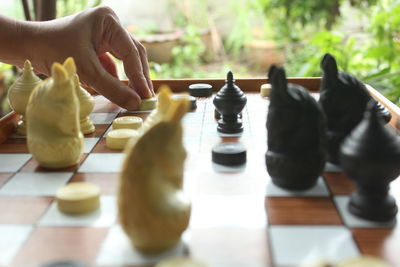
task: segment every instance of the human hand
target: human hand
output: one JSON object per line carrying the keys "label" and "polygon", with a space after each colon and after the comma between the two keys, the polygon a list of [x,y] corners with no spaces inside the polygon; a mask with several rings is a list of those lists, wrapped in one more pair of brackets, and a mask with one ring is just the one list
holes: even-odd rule
{"label": "human hand", "polygon": [[[76,63],[79,76],[82,82],[91,87],[118,105],[129,110],[136,109],[140,102],[141,97],[146,98],[153,96],[154,92],[150,78],[146,52],[144,47],[123,28],[114,12],[108,6],[89,9],[75,15],[51,21],[26,23],[22,30],[26,32],[28,42],[32,47],[28,48],[31,52],[28,57],[31,61],[36,71],[49,75],[53,62],[62,62],[68,57],[73,57]],[[98,57],[102,57],[107,51],[123,62],[125,72],[129,80],[129,86],[124,84],[105,70]]]}

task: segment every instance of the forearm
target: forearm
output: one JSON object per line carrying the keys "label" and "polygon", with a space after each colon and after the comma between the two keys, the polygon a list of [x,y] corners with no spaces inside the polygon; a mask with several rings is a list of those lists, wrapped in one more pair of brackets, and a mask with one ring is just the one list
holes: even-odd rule
{"label": "forearm", "polygon": [[[61,36],[54,34],[53,28],[54,30],[63,20],[58,20],[58,24],[54,21],[38,22],[25,21],[17,20],[0,15],[0,62],[11,64],[17,66],[22,67],[26,59],[29,59],[32,63],[35,70],[45,74],[49,74],[51,63],[53,63],[57,53],[57,49],[61,49],[63,44],[54,45],[51,39],[57,39]],[[61,63],[67,57],[58,59],[57,60]]]}
{"label": "forearm", "polygon": [[29,45],[27,41],[27,37],[26,35],[28,24],[24,22],[13,19],[0,15],[0,61],[11,64],[21,66],[24,60],[29,57],[28,54]]}
{"label": "forearm", "polygon": [[[92,87],[114,102],[123,107],[131,110],[136,108],[140,102],[140,96],[146,98],[154,95],[150,78],[145,48],[124,29],[115,13],[109,7],[98,7],[85,10],[77,14],[45,22],[30,22],[11,19],[0,15],[0,61],[22,67],[25,60],[29,59],[36,71],[47,75],[51,75],[51,67],[54,62],[64,62],[67,57],[74,57],[80,80],[84,83]],[[123,62],[125,71],[130,81],[129,87],[111,75],[104,69],[98,56],[103,54],[108,51]]]}

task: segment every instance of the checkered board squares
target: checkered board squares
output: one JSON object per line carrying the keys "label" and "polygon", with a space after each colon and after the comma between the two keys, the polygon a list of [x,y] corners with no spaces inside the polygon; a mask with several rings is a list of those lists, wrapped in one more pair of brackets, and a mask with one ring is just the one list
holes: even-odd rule
{"label": "checkered board squares", "polygon": [[269,230],[269,236],[273,245],[272,248],[272,255],[275,266],[297,266],[314,263],[320,261],[337,262],[345,259],[357,257],[360,254],[356,245],[352,238],[351,232],[346,228],[342,226],[271,226]]}
{"label": "checkered board squares", "polygon": [[322,177],[319,177],[316,184],[311,188],[307,190],[297,191],[290,190],[286,190],[277,186],[273,184],[271,180],[267,183],[266,194],[266,196],[271,197],[280,197],[301,196],[323,196],[328,197],[330,193],[329,192],[327,187]]}
{"label": "checkered board squares", "polygon": [[95,125],[98,124],[111,124],[118,114],[119,113],[94,113],[90,114],[90,119]]}
{"label": "checkered board squares", "polygon": [[32,266],[36,267],[41,266],[44,264],[67,259],[79,261],[85,263],[94,263],[102,242],[109,228],[91,227],[36,227],[22,246],[10,265],[13,266],[21,266],[28,267]]}
{"label": "checkered board squares", "polygon": [[267,222],[266,214],[264,212],[264,198],[255,196],[218,196],[206,195],[208,196],[198,197],[192,199],[192,207],[193,211],[190,223],[191,228],[229,227],[256,228],[262,228],[266,226]]}
{"label": "checkered board squares", "polygon": [[33,229],[33,227],[28,225],[0,225],[0,265],[9,265],[14,257],[17,253],[22,245],[26,240]]}
{"label": "checkered board squares", "polygon": [[[10,153],[15,155],[15,158],[24,161],[22,156],[19,154],[29,154],[28,145],[27,147],[26,137],[21,137],[17,138],[12,136],[12,137],[5,141],[0,147],[0,159],[2,154],[3,155],[4,155],[3,157],[8,159],[9,162],[3,163],[9,165],[13,159],[10,155],[5,155],[6,154]],[[83,152],[86,153],[90,153],[99,140],[99,138],[97,137],[85,137],[84,140],[84,147]],[[96,131],[102,131],[101,128],[103,127],[98,127],[101,129],[96,129]],[[19,164],[15,167],[18,168]],[[0,167],[1,165],[1,160],[0,162]],[[1,171],[3,168],[0,169]],[[27,157],[27,155],[24,156]]]}
{"label": "checkered board squares", "polygon": [[31,157],[31,155],[29,154],[0,154],[0,173],[5,172],[15,172],[19,170]]}
{"label": "checkered board squares", "polygon": [[100,138],[93,137],[91,138],[84,138],[84,146],[83,153],[90,153],[97,143],[98,143],[99,139]]}
{"label": "checkered board squares", "polygon": [[[42,169],[28,152],[25,138],[12,136],[0,146],[0,266],[38,266],[52,261],[64,259],[78,260],[92,266],[148,266],[162,258],[177,255],[189,255],[213,267],[266,267],[293,267],[319,260],[339,261],[344,258],[366,254],[392,260],[394,266],[400,266],[400,232],[398,224],[392,225],[376,224],[355,218],[347,210],[348,197],[355,189],[354,182],[338,170],[332,169],[321,176],[313,188],[303,191],[288,191],[277,187],[272,183],[265,166],[266,138],[265,120],[267,115],[268,100],[248,93],[248,104],[242,115],[246,132],[237,136],[222,137],[217,133],[212,98],[198,98],[198,109],[187,114],[183,121],[184,141],[187,152],[185,167],[184,191],[192,201],[192,212],[189,227],[183,235],[182,242],[163,255],[151,256],[142,254],[134,249],[118,223],[117,208],[117,197],[119,173],[124,157],[122,151],[108,149],[104,138],[114,118],[125,115],[122,110],[102,97],[96,97],[96,106],[92,115],[96,128],[95,133],[85,136],[85,152],[79,164],[70,168],[55,170]],[[69,182],[86,181],[97,184],[102,192],[100,209],[88,214],[76,216],[63,214],[56,208],[55,193],[58,188]],[[247,162],[244,166],[230,167],[213,164],[211,160],[211,147],[220,142],[241,142],[247,149]],[[400,178],[392,184],[391,193],[400,202]],[[149,113],[134,114],[145,119]]]}
{"label": "checkered board squares", "polygon": [[68,215],[63,213],[59,211],[55,202],[53,202],[47,211],[44,215],[39,222],[39,226],[55,226],[76,227],[80,226],[93,227],[108,227],[114,224],[116,220],[116,200],[115,196],[102,196],[100,200],[100,208],[93,212],[87,214],[79,215]]}
{"label": "checkered board squares", "polygon": [[122,153],[91,153],[87,158],[82,165],[78,170],[78,172],[84,173],[103,172],[118,173],[122,167],[123,155]]}
{"label": "checkered board squares", "polygon": [[56,173],[48,172],[46,173],[18,173],[13,176],[5,185],[0,188],[0,195],[19,196],[54,196],[57,190],[64,185],[69,181],[73,174],[72,172],[65,172],[67,173],[59,172]]}
{"label": "checkered board squares", "polygon": [[213,228],[200,228],[190,229],[190,238],[188,241],[188,247],[191,256],[200,260],[211,267],[244,267],[242,266],[259,267],[272,266],[270,252],[267,232],[265,227],[260,228],[225,227],[221,228],[211,227]]}
{"label": "checkered board squares", "polygon": [[[114,226],[110,229],[106,238],[103,243],[96,261],[97,264],[103,266],[143,266],[152,265],[163,259],[171,257],[183,257],[186,253],[186,248],[184,241],[180,242],[174,247],[160,254],[154,255],[145,254],[133,248],[128,237],[125,234],[120,226]],[[187,239],[187,234],[183,234],[183,240]]]}

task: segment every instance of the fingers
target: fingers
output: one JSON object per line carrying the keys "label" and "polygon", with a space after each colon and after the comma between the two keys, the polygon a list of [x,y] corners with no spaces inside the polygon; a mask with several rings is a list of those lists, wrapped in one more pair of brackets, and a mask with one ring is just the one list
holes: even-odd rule
{"label": "fingers", "polygon": [[[141,57],[145,56],[142,51],[140,54],[138,47],[135,44],[130,35],[119,23],[117,19],[111,16],[105,17],[106,41],[108,44],[110,52],[123,62],[125,72],[130,82],[130,86],[136,90],[140,96],[145,98],[150,97],[153,95],[150,85],[151,81],[148,82],[149,76],[147,73],[148,79],[145,75],[145,71],[149,72],[146,64],[147,70],[144,70]],[[142,52],[143,56],[141,56]]]}
{"label": "fingers", "polygon": [[152,82],[150,78],[150,74],[148,62],[146,49],[145,48],[140,42],[136,40],[128,33],[130,36],[135,45],[138,50],[139,53],[143,71],[149,88],[150,89],[153,96],[155,95],[153,86]]}
{"label": "fingers", "polygon": [[109,74],[102,66],[100,62],[94,52],[86,59],[85,63],[77,62],[78,71],[78,74],[83,82],[92,87],[111,101],[120,106],[129,110],[136,110],[140,104],[141,100],[139,95],[133,90],[118,79]]}

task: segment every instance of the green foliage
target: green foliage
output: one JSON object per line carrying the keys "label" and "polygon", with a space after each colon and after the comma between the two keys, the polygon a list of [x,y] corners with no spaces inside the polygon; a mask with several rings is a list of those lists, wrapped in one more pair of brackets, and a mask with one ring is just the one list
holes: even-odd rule
{"label": "green foliage", "polygon": [[319,68],[320,61],[323,54],[328,53],[333,54],[336,58],[340,69],[353,74],[365,82],[369,83],[382,92],[392,101],[399,105],[400,99],[400,2],[396,0],[386,0],[371,9],[372,16],[367,31],[367,36],[357,41],[355,39],[333,31],[323,31],[315,35],[306,45],[299,47],[288,47],[288,54],[287,71],[290,76],[317,76],[321,75]]}
{"label": "green foliage", "polygon": [[376,66],[375,70],[365,77],[365,80],[383,91],[391,100],[399,105],[400,103],[400,1],[396,0],[383,0],[374,11],[369,30],[373,38],[366,51],[366,58],[373,60]]}
{"label": "green foliage", "polygon": [[7,64],[3,63],[0,62],[0,73],[2,73],[6,71],[11,70],[12,66],[12,65]]}
{"label": "green foliage", "polygon": [[319,76],[321,75],[320,68],[320,62],[322,57],[325,53],[329,53],[336,57],[339,68],[344,71],[348,71],[353,73],[356,75],[365,75],[365,73],[361,71],[370,67],[371,67],[370,62],[363,60],[361,51],[356,46],[356,42],[354,38],[345,36],[338,32],[321,31],[314,36],[309,42],[308,44],[302,46],[298,49],[294,50],[289,49],[288,53],[290,54],[289,59],[287,63],[289,75],[306,77]]}
{"label": "green foliage", "polygon": [[[288,40],[297,41],[303,36],[298,35],[298,30],[306,29],[311,27],[314,30],[324,29],[331,30],[340,16],[340,7],[347,1],[343,0],[321,0],[317,1],[313,0],[256,0],[264,12],[265,16],[275,21],[275,26],[278,27],[277,32],[281,38]],[[359,8],[371,6],[377,2],[377,0],[350,0],[350,4],[359,7]]]}
{"label": "green foliage", "polygon": [[[261,10],[250,1],[242,0],[231,0],[230,2],[232,15],[233,13],[235,17],[230,33],[226,41],[226,46],[227,48],[233,56],[238,56],[239,54],[244,48],[245,43],[253,38],[252,28],[254,28],[253,21],[256,16],[262,14],[256,11]],[[265,19],[262,23],[266,23]]]}
{"label": "green foliage", "polygon": [[172,51],[173,57],[173,62],[169,64],[168,63],[159,65],[154,63],[151,64],[151,71],[153,76],[173,78],[182,78],[193,77],[193,70],[198,70],[202,62],[201,57],[205,51],[205,47],[201,39],[201,35],[199,31],[196,27],[190,25],[186,27],[185,33],[182,38],[182,43],[178,46],[174,47]]}
{"label": "green foliage", "polygon": [[87,8],[95,7],[101,4],[102,0],[57,0],[57,17],[62,17],[70,15],[78,12],[83,10]]}

